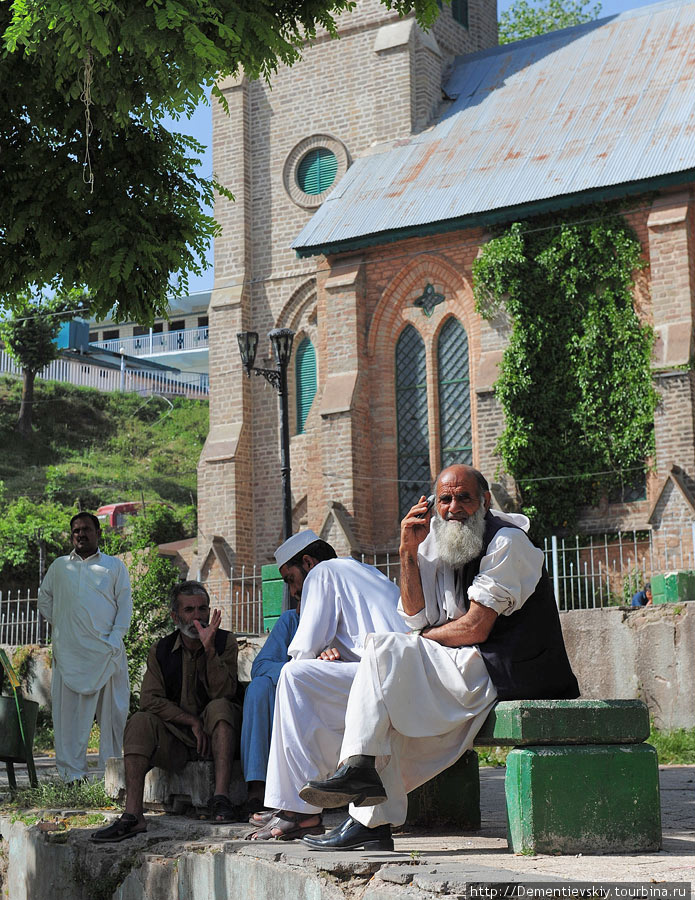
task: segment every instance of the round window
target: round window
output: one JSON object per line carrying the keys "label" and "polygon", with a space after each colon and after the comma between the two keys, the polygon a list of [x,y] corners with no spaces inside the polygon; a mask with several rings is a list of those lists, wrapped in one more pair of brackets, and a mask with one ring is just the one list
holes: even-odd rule
{"label": "round window", "polygon": [[350,164],[350,159],[346,148],[342,142],[331,135],[318,133],[305,138],[295,145],[286,158],[283,168],[283,182],[286,192],[294,203],[305,209],[316,209],[321,205],[330,189],[336,185],[345,174]]}
{"label": "round window", "polygon": [[338,165],[336,154],[324,147],[320,147],[311,150],[303,157],[297,169],[297,184],[304,193],[312,196],[321,194],[330,188],[335,181]]}

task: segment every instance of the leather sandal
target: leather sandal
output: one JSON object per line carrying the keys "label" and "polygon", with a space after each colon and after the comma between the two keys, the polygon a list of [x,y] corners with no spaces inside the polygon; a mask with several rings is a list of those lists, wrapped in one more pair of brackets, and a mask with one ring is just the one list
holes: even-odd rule
{"label": "leather sandal", "polygon": [[250,814],[248,820],[250,824],[259,825],[265,825],[273,818],[278,815],[281,811],[280,809],[261,809]]}
{"label": "leather sandal", "polygon": [[134,814],[124,813],[108,826],[92,833],[90,840],[97,843],[102,843],[119,842],[147,832],[147,824],[141,824]]}
{"label": "leather sandal", "polygon": [[[324,833],[321,814],[310,814],[282,811],[277,811],[275,815],[262,827],[246,836],[245,840],[293,840],[301,838],[307,835],[319,835]],[[301,826],[300,822],[315,817],[319,820],[317,824],[309,826]],[[278,831],[278,834],[272,834],[273,830]]]}
{"label": "leather sandal", "polygon": [[225,823],[235,821],[236,815],[236,811],[229,798],[225,795],[214,795],[212,799],[212,820],[217,823]]}

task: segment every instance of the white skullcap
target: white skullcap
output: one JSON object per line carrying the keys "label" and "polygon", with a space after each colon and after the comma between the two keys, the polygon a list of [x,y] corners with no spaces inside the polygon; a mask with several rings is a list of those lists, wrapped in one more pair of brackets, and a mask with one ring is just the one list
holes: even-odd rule
{"label": "white skullcap", "polygon": [[276,563],[280,568],[284,565],[297,554],[314,542],[320,540],[319,536],[312,530],[306,530],[293,535],[289,538],[276,550],[275,555]]}

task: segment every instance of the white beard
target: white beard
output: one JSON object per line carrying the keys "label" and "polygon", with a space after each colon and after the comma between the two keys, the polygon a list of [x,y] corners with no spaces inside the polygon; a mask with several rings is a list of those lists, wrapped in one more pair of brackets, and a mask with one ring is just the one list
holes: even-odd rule
{"label": "white beard", "polygon": [[[200,636],[197,631],[194,624],[186,625],[181,623],[177,623],[177,627],[180,632],[186,636],[191,639],[200,639]],[[208,623],[206,622],[201,622],[200,625],[207,627]]]}
{"label": "white beard", "polygon": [[446,564],[453,568],[459,568],[479,556],[483,547],[485,524],[484,519],[486,511],[482,503],[476,512],[464,522],[453,520],[444,520],[437,512],[433,518],[431,524],[435,539],[438,557]]}

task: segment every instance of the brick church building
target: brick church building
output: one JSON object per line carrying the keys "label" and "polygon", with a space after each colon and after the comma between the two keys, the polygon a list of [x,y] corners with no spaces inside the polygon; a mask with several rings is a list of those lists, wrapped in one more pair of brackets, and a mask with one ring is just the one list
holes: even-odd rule
{"label": "brick church building", "polygon": [[635,296],[638,313],[655,327],[654,380],[662,400],[655,416],[656,456],[644,498],[587,511],[582,524],[588,531],[651,527],[662,541],[676,536],[695,519],[695,384],[692,371],[695,270],[692,182],[695,169],[695,3],[668,2],[497,48],[496,0],[453,0],[428,34],[411,18],[401,20],[375,0],[361,0],[339,20],[340,41],[321,34],[295,67],[281,67],[270,85],[242,77],[221,83],[231,113],[214,106],[213,137],[214,174],[235,194],[235,203],[219,200],[215,213],[223,231],[215,246],[215,284],[210,305],[210,431],[198,467],[200,540],[193,568],[204,578],[222,577],[241,563],[266,563],[282,537],[278,396],[259,378],[247,379],[240,363],[235,333],[252,329],[261,335],[256,365],[274,366],[267,331],[284,326],[296,332],[290,370],[291,460],[294,528],[311,527],[344,552],[379,553],[397,549],[400,517],[442,466],[453,461],[470,461],[491,478],[495,505],[512,505],[515,486],[500,470],[495,444],[504,422],[493,388],[509,331],[504,318],[486,322],[474,310],[471,267],[493,224],[603,200],[625,198],[626,215],[642,242],[647,267],[637,277]]}

